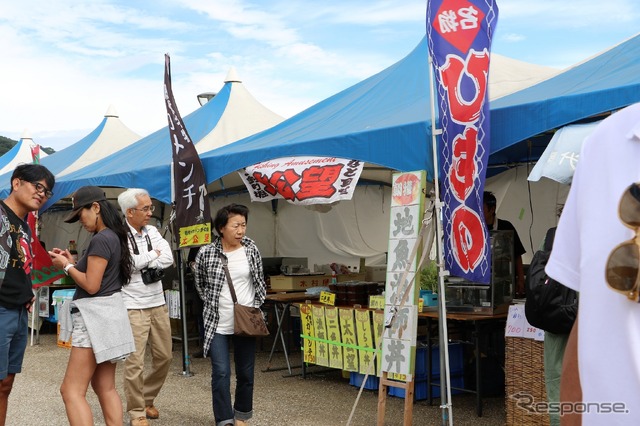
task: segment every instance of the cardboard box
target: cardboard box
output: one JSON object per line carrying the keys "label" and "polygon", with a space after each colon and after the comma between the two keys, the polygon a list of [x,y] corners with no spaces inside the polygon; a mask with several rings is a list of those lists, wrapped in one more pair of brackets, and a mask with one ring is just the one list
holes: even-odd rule
{"label": "cardboard box", "polygon": [[373,282],[386,282],[387,265],[372,265],[365,267],[365,277],[366,281]]}
{"label": "cardboard box", "polygon": [[365,281],[365,273],[359,273],[353,274],[336,274],[337,282],[358,281]]}
{"label": "cardboard box", "polygon": [[332,277],[324,274],[318,274],[316,275],[276,275],[270,276],[270,289],[275,290],[289,291],[296,290],[303,290],[307,288],[321,286],[328,286]]}
{"label": "cardboard box", "polygon": [[68,341],[62,341],[60,338],[60,323],[58,323],[57,326],[57,346],[59,347],[66,348],[70,349],[72,346],[71,341],[72,337],[70,336]]}

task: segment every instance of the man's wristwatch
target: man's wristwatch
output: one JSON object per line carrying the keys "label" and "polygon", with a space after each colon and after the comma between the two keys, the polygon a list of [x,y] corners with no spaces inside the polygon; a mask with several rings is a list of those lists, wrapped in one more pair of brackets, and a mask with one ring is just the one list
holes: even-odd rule
{"label": "man's wristwatch", "polygon": [[75,266],[74,264],[69,262],[63,268],[65,274],[68,275],[69,275],[69,272],[70,268]]}

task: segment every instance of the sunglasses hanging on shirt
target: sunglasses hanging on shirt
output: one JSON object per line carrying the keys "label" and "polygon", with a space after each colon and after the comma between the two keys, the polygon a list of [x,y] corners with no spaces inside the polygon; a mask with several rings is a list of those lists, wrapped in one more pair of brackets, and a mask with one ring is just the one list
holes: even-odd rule
{"label": "sunglasses hanging on shirt", "polygon": [[633,183],[624,192],[620,200],[618,213],[621,221],[625,226],[631,229],[635,232],[635,237],[618,245],[612,251],[607,259],[606,268],[606,282],[611,289],[626,296],[630,300],[639,302],[640,278],[639,270],[640,266],[640,183]]}

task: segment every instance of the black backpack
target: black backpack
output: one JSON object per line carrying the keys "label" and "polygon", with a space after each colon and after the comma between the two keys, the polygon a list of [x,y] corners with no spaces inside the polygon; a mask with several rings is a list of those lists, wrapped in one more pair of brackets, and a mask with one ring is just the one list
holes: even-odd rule
{"label": "black backpack", "polygon": [[547,276],[544,269],[549,259],[555,235],[556,227],[548,229],[543,249],[536,252],[530,264],[526,282],[526,291],[525,314],[528,322],[533,326],[548,332],[559,334],[568,334],[571,330],[577,315],[578,305],[578,293]]}

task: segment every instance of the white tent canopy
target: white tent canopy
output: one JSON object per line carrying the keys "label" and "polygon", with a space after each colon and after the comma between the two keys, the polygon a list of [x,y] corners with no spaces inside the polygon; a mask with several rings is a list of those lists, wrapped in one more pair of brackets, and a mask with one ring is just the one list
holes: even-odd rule
{"label": "white tent canopy", "polygon": [[[140,139],[140,136],[127,127],[120,119],[114,106],[110,105],[104,116],[104,120],[96,130],[100,130],[98,134],[92,134],[77,143],[90,142],[87,146],[83,146],[84,153],[82,153],[76,158],[64,158],[68,161],[68,166],[58,173],[56,173],[56,178],[66,175],[101,160],[106,157],[130,145]],[[46,166],[49,161],[42,163]],[[51,161],[57,157],[52,156]],[[92,140],[84,141],[91,137]],[[59,155],[66,151],[62,150]]]}
{"label": "white tent canopy", "polygon": [[489,77],[489,91],[490,99],[496,99],[530,86],[547,79],[559,73],[558,69],[532,64],[507,57],[495,53],[491,53],[491,67]]}
{"label": "white tent canopy", "polygon": [[[77,189],[65,190],[62,183],[76,175],[92,175],[80,185],[92,185],[122,187],[143,187],[153,193],[150,187],[141,182],[160,182],[166,191],[170,186],[170,176],[171,146],[169,133],[166,127],[142,138],[129,130],[119,119],[111,106],[101,125],[89,135],[74,145],[51,156],[51,161],[43,164],[52,169],[53,160],[57,160],[54,172],[57,180],[52,201],[56,201]],[[226,76],[223,88],[218,95],[184,118],[185,124],[199,152],[225,145],[280,123],[284,119],[257,101],[246,89],[239,78],[235,69],[231,68]],[[42,240],[46,242],[48,247],[66,247],[69,240],[76,240],[81,248],[86,238],[77,225],[69,225],[62,222],[65,212],[55,212],[53,208],[42,215],[43,227]],[[166,173],[140,173],[140,180],[133,181],[132,175],[144,169],[150,163],[164,164],[166,160]],[[102,182],[102,177],[114,171],[125,172],[122,182]],[[151,224],[159,225],[167,218],[170,208],[157,208],[154,217],[159,221]],[[115,197],[123,190],[109,187],[106,192],[109,199],[115,203]],[[97,167],[105,166],[105,171],[96,173]],[[74,155],[61,155],[75,148]],[[169,154],[163,158],[160,152]],[[129,166],[130,171],[124,169]]]}
{"label": "white tent canopy", "polygon": [[271,127],[283,121],[284,118],[270,110],[256,100],[250,92],[246,89],[238,75],[235,67],[231,67],[223,83],[232,85],[224,112],[211,132],[196,142],[196,149],[201,153],[223,146]]}
{"label": "white tent canopy", "polygon": [[[13,171],[17,165],[33,163],[33,159],[31,149],[37,145],[33,140],[28,130],[25,130],[19,142],[11,149],[0,158],[0,175],[9,172],[13,172]],[[40,149],[40,159],[47,157],[46,153]],[[6,179],[7,184],[9,179]]]}

